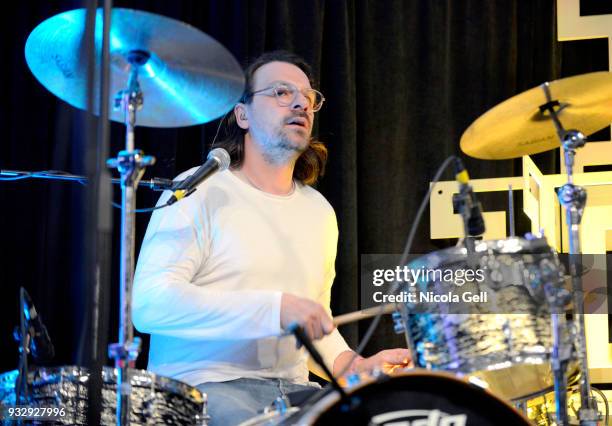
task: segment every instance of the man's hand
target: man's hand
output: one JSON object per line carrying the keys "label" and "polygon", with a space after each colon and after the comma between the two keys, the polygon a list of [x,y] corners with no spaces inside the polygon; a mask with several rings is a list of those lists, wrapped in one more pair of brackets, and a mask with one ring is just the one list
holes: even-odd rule
{"label": "man's hand", "polygon": [[285,329],[291,324],[295,322],[299,324],[304,330],[308,337],[313,340],[319,339],[333,331],[335,327],[332,320],[323,307],[323,306],[309,299],[300,297],[283,292],[281,300],[280,319],[282,328]]}
{"label": "man's hand", "polygon": [[[352,361],[351,366],[346,372],[350,374],[355,373],[369,373],[374,370],[378,369],[387,374],[392,372],[397,369],[413,367],[410,350],[398,348],[396,349],[383,350],[372,356],[367,358],[358,357]],[[348,351],[340,354],[336,359],[334,366],[334,375],[338,375],[343,370],[347,363],[351,361],[354,355],[353,351]]]}
{"label": "man's hand", "polygon": [[365,372],[370,372],[376,368],[380,369],[385,373],[391,373],[396,369],[413,367],[410,350],[398,348],[396,349],[383,350],[372,356],[356,361],[353,366],[354,371],[358,373]]}

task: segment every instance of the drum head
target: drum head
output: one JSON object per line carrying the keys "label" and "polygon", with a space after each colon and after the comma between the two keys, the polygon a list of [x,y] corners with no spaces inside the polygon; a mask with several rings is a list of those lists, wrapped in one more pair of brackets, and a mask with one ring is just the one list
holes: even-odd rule
{"label": "drum head", "polygon": [[455,378],[447,373],[417,372],[411,372],[385,377],[374,382],[359,386],[349,392],[349,401],[340,401],[337,393],[330,394],[310,407],[304,407],[299,424],[327,425],[331,424],[352,425],[419,425],[472,426],[529,425],[528,420],[508,405],[488,392],[469,383]]}

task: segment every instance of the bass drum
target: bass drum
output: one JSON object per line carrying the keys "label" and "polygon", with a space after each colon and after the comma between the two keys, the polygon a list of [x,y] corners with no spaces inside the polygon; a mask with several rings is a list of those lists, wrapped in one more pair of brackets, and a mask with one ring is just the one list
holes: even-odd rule
{"label": "bass drum", "polygon": [[422,426],[498,426],[502,425],[523,426],[530,425],[528,419],[494,395],[470,383],[456,378],[448,373],[415,370],[394,374],[365,382],[346,390],[350,401],[341,401],[337,392],[330,393],[311,405],[305,406],[296,414],[282,420],[280,424],[375,426],[383,425]]}

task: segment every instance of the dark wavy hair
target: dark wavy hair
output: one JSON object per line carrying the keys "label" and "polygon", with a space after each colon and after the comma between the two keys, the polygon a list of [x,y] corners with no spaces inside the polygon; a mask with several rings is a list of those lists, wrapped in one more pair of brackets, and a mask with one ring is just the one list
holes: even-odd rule
{"label": "dark wavy hair", "polygon": [[[323,176],[328,155],[327,147],[321,142],[312,137],[308,147],[299,157],[296,162],[293,174],[293,178],[306,185],[314,185],[320,176]],[[290,52],[280,50],[265,53],[253,60],[245,70],[246,81],[244,93],[240,101],[244,103],[250,103],[253,96],[248,96],[253,90],[253,80],[255,72],[262,66],[271,62],[285,62],[295,65],[304,72],[314,87],[314,82],[311,68],[302,58]],[[223,138],[213,144],[212,148],[221,147],[229,152],[231,159],[230,167],[234,169],[239,168],[244,160],[244,135],[246,131],[238,126],[233,109],[221,120],[225,122]]]}

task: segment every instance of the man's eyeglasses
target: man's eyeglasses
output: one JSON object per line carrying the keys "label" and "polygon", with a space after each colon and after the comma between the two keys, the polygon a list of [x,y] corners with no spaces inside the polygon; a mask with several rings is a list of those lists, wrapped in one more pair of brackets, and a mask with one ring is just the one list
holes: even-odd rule
{"label": "man's eyeglasses", "polygon": [[[244,99],[245,101],[257,94],[262,94],[275,97],[279,106],[290,106],[295,100],[299,91],[297,87],[289,83],[277,83],[272,86],[249,93],[245,94]],[[305,89],[301,91],[307,100],[312,111],[316,112],[320,110],[325,99],[322,93],[313,89]]]}

